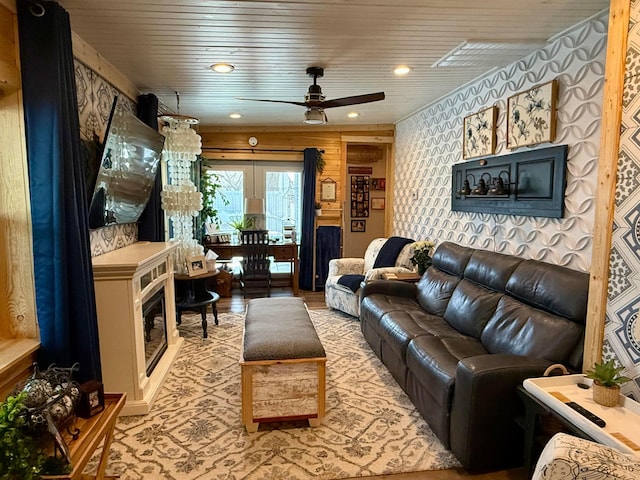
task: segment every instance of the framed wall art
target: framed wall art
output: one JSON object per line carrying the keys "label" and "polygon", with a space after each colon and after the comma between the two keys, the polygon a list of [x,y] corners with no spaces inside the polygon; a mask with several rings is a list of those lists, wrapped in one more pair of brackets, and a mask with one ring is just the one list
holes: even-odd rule
{"label": "framed wall art", "polygon": [[507,103],[508,110],[507,119],[507,148],[510,149],[554,141],[556,132],[556,107],[558,83],[556,79],[547,83],[536,86],[528,90],[509,97]]}
{"label": "framed wall art", "polygon": [[372,198],[371,201],[371,209],[374,210],[384,210],[385,208],[385,198]]}
{"label": "framed wall art", "polygon": [[464,136],[463,141],[463,159],[467,159],[495,154],[496,141],[497,106],[492,106],[464,118],[463,123]]}
{"label": "framed wall art", "polygon": [[336,181],[330,178],[326,178],[320,182],[320,200],[326,202],[336,202]]}
{"label": "framed wall art", "polygon": [[365,232],[366,230],[366,220],[351,220],[351,232]]}
{"label": "framed wall art", "polygon": [[379,190],[384,191],[386,187],[386,179],[384,178],[371,178],[371,190]]}
{"label": "framed wall art", "polygon": [[369,217],[369,197],[370,191],[369,176],[353,175],[351,177],[351,217]]}

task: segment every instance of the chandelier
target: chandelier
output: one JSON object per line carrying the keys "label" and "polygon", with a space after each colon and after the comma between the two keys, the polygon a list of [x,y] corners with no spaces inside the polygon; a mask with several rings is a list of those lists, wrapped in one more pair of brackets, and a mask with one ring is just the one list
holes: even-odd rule
{"label": "chandelier", "polygon": [[162,207],[170,220],[173,234],[172,240],[179,242],[175,263],[175,272],[183,274],[187,272],[187,258],[202,255],[204,250],[194,237],[194,217],[198,216],[203,207],[202,194],[192,180],[192,168],[201,152],[201,137],[190,127],[199,121],[191,117],[176,115],[165,115],[160,118],[166,123],[161,129],[166,138],[162,158],[167,166],[168,184],[163,186],[161,194]]}

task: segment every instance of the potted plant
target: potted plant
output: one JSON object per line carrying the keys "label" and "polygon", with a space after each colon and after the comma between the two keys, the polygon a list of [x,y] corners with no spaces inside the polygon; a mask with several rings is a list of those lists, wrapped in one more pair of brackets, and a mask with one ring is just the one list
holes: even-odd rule
{"label": "potted plant", "polygon": [[315,212],[316,216],[321,216],[322,214],[322,205],[320,202],[316,201],[314,203]]}
{"label": "potted plant", "polygon": [[45,454],[43,446],[51,442],[47,432],[42,435],[34,432],[27,419],[28,410],[24,402],[28,393],[24,392],[9,396],[0,406],[0,478],[12,480],[24,480],[39,479],[42,474],[61,474],[70,472],[70,466],[64,461]]}
{"label": "potted plant", "polygon": [[410,260],[412,264],[418,267],[418,271],[419,275],[423,275],[431,264],[431,251],[436,244],[432,241],[418,241],[413,243],[414,249],[414,253]]}
{"label": "potted plant", "polygon": [[[201,226],[198,230],[206,234],[211,234],[213,230],[210,225],[220,225],[220,220],[218,211],[214,206],[214,200],[218,195],[226,207],[229,203],[228,199],[219,191],[222,187],[219,176],[201,167],[200,184],[200,191],[202,194],[202,203],[203,207],[199,215],[198,220]],[[205,156],[200,156],[200,162],[206,160]]]}
{"label": "potted plant", "polygon": [[593,379],[593,398],[595,402],[605,406],[613,406],[617,405],[619,398],[621,384],[631,380],[629,378],[620,374],[624,367],[616,367],[613,359],[603,363],[595,363],[593,369],[586,372],[587,378]]}

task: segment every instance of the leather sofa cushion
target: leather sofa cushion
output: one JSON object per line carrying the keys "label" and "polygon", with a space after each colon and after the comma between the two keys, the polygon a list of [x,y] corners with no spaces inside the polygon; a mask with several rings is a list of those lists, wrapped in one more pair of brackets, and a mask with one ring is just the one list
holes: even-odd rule
{"label": "leather sofa cushion", "polygon": [[505,353],[542,358],[559,363],[566,363],[572,350],[580,341],[583,335],[583,327],[571,321],[518,302],[505,295],[500,301],[494,314],[487,324],[481,336],[482,343],[490,353]]}
{"label": "leather sofa cushion", "polygon": [[417,285],[416,299],[421,307],[430,314],[440,316],[444,315],[448,303],[455,288],[462,278],[434,268],[429,268],[423,275]]}
{"label": "leather sofa cushion", "polygon": [[513,256],[484,250],[475,250],[469,261],[464,272],[464,277],[495,291],[503,292],[510,277],[518,265],[522,263],[524,259]]}
{"label": "leather sofa cushion", "polygon": [[467,357],[486,354],[487,352],[478,340],[468,337],[449,337],[441,338],[430,335],[424,335],[415,338],[409,343],[406,356],[408,369],[412,372],[414,377],[433,396],[439,407],[449,412],[452,400],[458,361]]}
{"label": "leather sofa cushion", "polygon": [[587,273],[572,270],[558,266],[530,260],[525,260],[515,270],[508,282],[505,290],[515,298],[528,304],[559,316],[568,318],[581,324],[585,324],[588,292],[589,277]]}
{"label": "leather sofa cushion", "polygon": [[442,337],[458,337],[463,339],[464,335],[458,332],[453,328],[441,317],[429,314],[420,309],[416,308],[408,311],[397,311],[390,315],[383,316],[379,324],[379,332],[394,352],[402,358],[405,358],[406,350],[409,343],[412,339],[422,335],[432,335]]}
{"label": "leather sofa cushion", "polygon": [[362,301],[361,308],[360,321],[366,323],[380,334],[379,322],[384,315],[390,312],[400,311],[419,310],[418,304],[414,298],[392,296],[380,293],[374,293],[365,297]]}
{"label": "leather sofa cushion", "polygon": [[453,275],[460,277],[462,277],[468,262],[475,249],[448,242],[444,242],[437,248],[432,257],[432,265],[437,268]]}
{"label": "leather sofa cushion", "polygon": [[454,291],[448,304],[444,315],[444,319],[457,330],[478,340],[486,324],[492,316],[500,299],[504,294],[495,292],[480,286],[468,280],[462,279],[459,283]]}

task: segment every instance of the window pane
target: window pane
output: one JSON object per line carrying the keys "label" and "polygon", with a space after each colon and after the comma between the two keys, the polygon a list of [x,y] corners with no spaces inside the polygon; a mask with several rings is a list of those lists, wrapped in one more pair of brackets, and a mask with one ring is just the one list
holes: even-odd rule
{"label": "window pane", "polygon": [[298,231],[301,224],[301,180],[302,176],[300,171],[266,171],[266,184],[265,188],[266,194],[266,225],[268,230],[282,234],[285,223],[290,223],[292,220],[296,226]]}
{"label": "window pane", "polygon": [[216,195],[214,206],[217,210],[221,222],[219,227],[221,231],[231,232],[233,230],[229,223],[231,221],[241,219],[243,212],[244,190],[244,178],[243,171],[239,170],[210,170],[210,172],[218,176],[221,187],[218,191],[225,197],[229,204],[225,205],[219,195]]}

